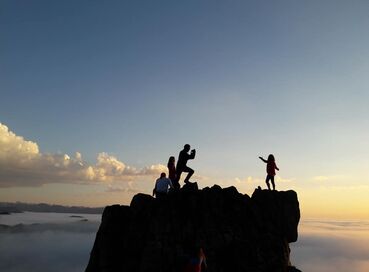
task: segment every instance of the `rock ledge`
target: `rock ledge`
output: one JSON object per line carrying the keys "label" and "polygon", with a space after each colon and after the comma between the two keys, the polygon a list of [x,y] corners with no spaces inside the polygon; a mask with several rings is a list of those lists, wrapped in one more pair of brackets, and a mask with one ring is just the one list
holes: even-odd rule
{"label": "rock ledge", "polygon": [[143,194],[136,194],[129,206],[114,205],[106,207],[102,216],[102,222],[97,233],[86,272],[114,271],[141,272],[181,272],[187,248],[192,245],[202,246],[206,254],[209,272],[243,271],[256,272],[273,272],[300,271],[290,265],[290,252],[289,243],[297,241],[298,235],[297,229],[300,217],[299,203],[295,191],[272,191],[256,189],[251,197],[239,193],[234,186],[222,189],[218,184],[198,191],[197,184],[190,184],[162,199],[155,199],[149,195]]}

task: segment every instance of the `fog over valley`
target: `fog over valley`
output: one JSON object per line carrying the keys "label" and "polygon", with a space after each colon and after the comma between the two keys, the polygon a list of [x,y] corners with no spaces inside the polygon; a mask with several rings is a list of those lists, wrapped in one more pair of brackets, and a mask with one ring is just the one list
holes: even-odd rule
{"label": "fog over valley", "polygon": [[[101,215],[81,214],[47,213],[24,212],[7,215],[0,215],[0,271],[19,272],[32,270],[42,272],[83,271],[86,267],[93,244],[101,219]],[[318,272],[359,272],[366,271],[369,267],[369,221],[345,221],[315,220],[303,220],[300,224],[298,242],[291,244],[292,252],[291,261],[303,271]]]}

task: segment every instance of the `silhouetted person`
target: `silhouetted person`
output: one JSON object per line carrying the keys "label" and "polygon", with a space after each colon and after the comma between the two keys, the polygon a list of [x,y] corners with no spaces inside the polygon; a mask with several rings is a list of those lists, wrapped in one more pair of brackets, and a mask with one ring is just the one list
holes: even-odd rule
{"label": "silhouetted person", "polygon": [[271,181],[273,188],[274,191],[275,189],[274,177],[276,174],[275,170],[278,170],[279,172],[279,169],[276,165],[274,156],[271,153],[268,157],[268,160],[266,160],[261,157],[259,157],[263,162],[267,163],[266,171],[267,171],[266,183],[268,187],[269,191],[270,189],[269,180]]}
{"label": "silhouetted person", "polygon": [[174,189],[179,189],[180,187],[180,186],[176,177],[175,156],[171,156],[168,161],[167,168],[168,166],[169,178],[172,182]]}
{"label": "silhouetted person", "polygon": [[168,178],[166,178],[166,174],[165,173],[161,173],[160,178],[157,179],[155,185],[153,192],[153,196],[157,195],[156,196],[156,198],[160,198],[168,194],[169,188],[173,188],[173,186],[171,180]]}
{"label": "silhouetted person", "polygon": [[194,171],[194,170],[190,168],[186,165],[188,160],[193,159],[194,159],[196,154],[196,150],[195,149],[191,150],[191,152],[189,155],[188,152],[189,152],[191,147],[189,146],[191,145],[187,144],[183,147],[185,148],[181,151],[180,151],[176,168],[176,173],[177,177],[176,178],[177,182],[179,183],[179,182],[182,172],[184,172],[188,173],[184,181],[185,184],[189,183],[189,180],[192,175],[193,175]]}
{"label": "silhouetted person", "polygon": [[191,251],[188,259],[184,269],[184,272],[201,272],[203,267],[205,269],[207,268],[206,257],[202,248],[203,247],[193,247]]}

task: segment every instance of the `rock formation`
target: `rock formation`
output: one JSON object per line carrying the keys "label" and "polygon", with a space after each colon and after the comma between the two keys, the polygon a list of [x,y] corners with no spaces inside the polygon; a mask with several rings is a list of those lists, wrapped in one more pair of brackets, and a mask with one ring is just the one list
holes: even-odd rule
{"label": "rock formation", "polygon": [[290,252],[289,243],[297,241],[298,235],[297,229],[300,217],[299,205],[297,195],[294,191],[272,191],[256,189],[251,198],[238,192],[235,187],[222,188],[216,185],[210,188],[197,189],[197,183],[183,186],[180,191],[172,193],[162,199],[155,199],[149,195],[141,194],[134,195],[130,206],[115,205],[106,207],[103,213],[101,225],[97,233],[86,272],[114,272],[119,271],[136,272],[181,272],[187,255],[187,249],[192,246],[201,246],[206,254],[208,267],[206,271],[213,272],[243,271],[252,272],[273,272],[300,271],[290,265]]}

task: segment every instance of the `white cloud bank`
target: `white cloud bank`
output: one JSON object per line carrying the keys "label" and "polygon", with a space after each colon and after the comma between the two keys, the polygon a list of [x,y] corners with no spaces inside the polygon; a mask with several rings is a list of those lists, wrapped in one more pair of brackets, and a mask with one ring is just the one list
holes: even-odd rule
{"label": "white cloud bank", "polygon": [[166,171],[166,166],[159,164],[153,165],[138,169],[129,166],[116,158],[104,152],[98,154],[96,164],[92,165],[83,161],[81,153],[78,152],[72,157],[66,154],[47,154],[41,153],[36,142],[28,141],[9,130],[6,125],[0,123],[0,187],[33,186],[39,186],[49,183],[77,183],[100,182],[131,181],[143,176],[156,176],[161,172]]}
{"label": "white cloud bank", "polygon": [[[62,214],[57,214],[58,223],[51,224],[41,222],[39,218],[41,214],[33,213],[33,220],[40,224],[29,225],[25,224],[22,229],[15,231],[16,227],[12,227],[7,231],[0,231],[0,271],[15,272],[23,271],[56,272],[69,271],[67,272],[82,271],[86,268],[99,223],[95,221],[66,223],[72,219]],[[341,221],[309,220],[303,221],[299,227],[299,238],[297,242],[290,244],[292,250],[291,260],[293,265],[305,272],[364,272],[369,271],[369,221]],[[22,219],[26,214],[19,215]]]}
{"label": "white cloud bank", "polygon": [[347,221],[308,220],[301,222],[299,229],[300,235],[297,243],[291,243],[292,253],[292,263],[297,267],[303,271],[322,272],[358,272],[369,271],[369,221]]}

